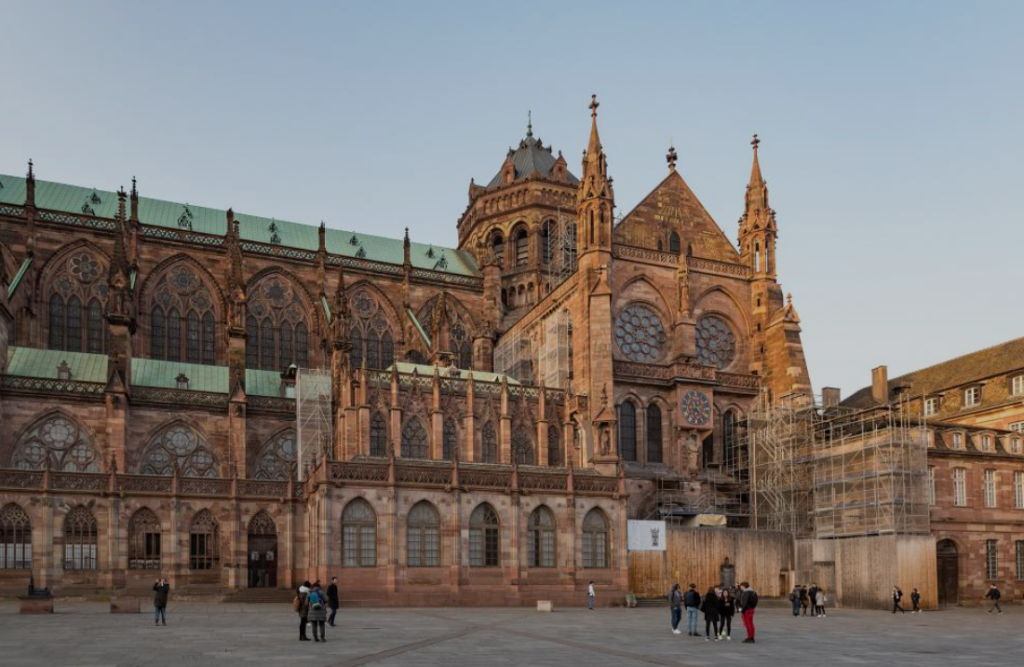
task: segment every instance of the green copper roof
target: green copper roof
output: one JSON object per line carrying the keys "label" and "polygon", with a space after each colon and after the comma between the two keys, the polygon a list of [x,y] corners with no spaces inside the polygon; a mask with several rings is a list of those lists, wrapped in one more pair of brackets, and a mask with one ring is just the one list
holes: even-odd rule
{"label": "green copper roof", "polygon": [[224,366],[214,366],[140,358],[134,358],[132,362],[132,384],[136,386],[177,389],[177,377],[181,372],[189,379],[189,391],[217,393],[228,393],[228,369]]}
{"label": "green copper roof", "polygon": [[[177,229],[184,227],[197,232],[223,236],[226,229],[226,210],[184,203],[177,203],[139,196],[139,218],[143,224]],[[116,215],[118,202],[116,192],[50,182],[36,179],[36,204],[37,208],[80,214],[84,213],[103,218],[112,218]],[[318,226],[235,212],[242,239],[300,249],[315,251],[319,248]],[[399,265],[404,263],[403,239],[393,239],[357,232],[327,228],[325,242],[328,253]],[[477,267],[472,255],[465,251],[412,242],[410,259],[413,267],[469,276],[477,275]],[[24,177],[0,174],[0,204],[24,205],[26,189]]]}
{"label": "green copper roof", "polygon": [[406,312],[412,321],[417,331],[426,345],[428,349],[432,346],[429,336],[427,335],[418,319],[410,308],[406,308]]}
{"label": "green copper roof", "polygon": [[276,397],[281,397],[281,373],[276,371],[246,369],[246,395]]}
{"label": "green copper roof", "polygon": [[32,262],[32,257],[26,257],[10,284],[9,284],[7,292],[9,300],[14,295],[19,285]]}
{"label": "green copper roof", "polygon": [[62,361],[67,361],[73,381],[106,383],[107,355],[12,346],[8,349],[8,361],[7,374],[16,376],[51,379],[57,379],[57,370]]}

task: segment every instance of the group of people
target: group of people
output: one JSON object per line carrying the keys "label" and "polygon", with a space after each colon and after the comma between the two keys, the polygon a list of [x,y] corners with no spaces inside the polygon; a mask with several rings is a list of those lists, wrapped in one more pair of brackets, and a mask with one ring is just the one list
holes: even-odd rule
{"label": "group of people", "polygon": [[[894,614],[898,611],[905,614],[906,612],[901,603],[904,595],[900,587],[894,585],[892,595],[893,606],[892,613]],[[913,606],[911,613],[921,613],[920,603],[921,597],[919,590],[913,587],[910,598]]]}
{"label": "group of people", "polygon": [[698,625],[700,611],[704,613],[705,627],[705,641],[731,641],[731,626],[734,615],[739,612],[747,634],[744,643],[754,643],[755,639],[754,612],[758,602],[758,596],[748,582],[743,582],[737,587],[728,587],[721,584],[709,587],[704,596],[699,593],[695,584],[691,583],[685,592],[681,591],[679,582],[674,584],[668,596],[671,613],[671,629],[674,634],[681,634],[679,627],[684,609],[687,617],[687,635],[693,637],[700,637]]}
{"label": "group of people", "polygon": [[809,588],[807,585],[795,585],[789,596],[789,600],[792,605],[792,613],[794,617],[802,615],[807,617],[809,609],[813,617],[826,617],[825,608],[827,598],[823,588],[812,582]]}
{"label": "group of people", "polygon": [[293,602],[293,610],[297,612],[300,618],[299,641],[309,641],[306,631],[307,622],[312,626],[313,641],[318,642],[326,642],[326,624],[335,627],[335,618],[340,605],[338,593],[337,577],[332,577],[331,584],[324,590],[319,579],[312,584],[307,580],[299,587]]}

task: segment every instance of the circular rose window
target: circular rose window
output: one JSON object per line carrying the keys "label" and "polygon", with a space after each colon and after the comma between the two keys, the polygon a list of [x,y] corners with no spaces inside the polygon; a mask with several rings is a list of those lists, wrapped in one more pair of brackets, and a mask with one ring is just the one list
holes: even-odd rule
{"label": "circular rose window", "polygon": [[620,313],[615,322],[614,335],[619,348],[626,357],[635,362],[653,362],[660,358],[667,339],[664,326],[657,314],[649,307],[637,304],[629,306]]}
{"label": "circular rose window", "polygon": [[736,353],[736,341],[734,333],[728,323],[722,318],[716,315],[709,315],[700,319],[696,328],[696,352],[698,361],[703,365],[713,366],[721,370],[729,366],[732,362]]}

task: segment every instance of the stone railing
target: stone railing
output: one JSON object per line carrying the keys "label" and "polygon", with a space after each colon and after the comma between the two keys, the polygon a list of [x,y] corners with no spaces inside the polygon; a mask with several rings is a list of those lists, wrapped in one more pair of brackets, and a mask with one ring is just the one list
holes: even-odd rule
{"label": "stone railing", "polygon": [[690,256],[688,259],[688,268],[692,271],[731,277],[748,278],[751,274],[751,270],[748,266],[704,258]]}
{"label": "stone railing", "polygon": [[613,255],[615,258],[636,260],[643,262],[647,262],[670,266],[677,266],[679,262],[679,256],[673,253],[661,251],[654,249],[616,243],[613,246]]}
{"label": "stone railing", "polygon": [[620,360],[615,360],[613,366],[615,375],[654,380],[665,382],[680,379],[717,384],[724,387],[753,390],[757,390],[760,386],[760,378],[755,375],[722,372],[713,367],[692,363],[683,362],[670,365],[647,364]]}
{"label": "stone railing", "polygon": [[6,469],[0,469],[0,489],[23,490],[54,493],[66,492],[71,493],[138,495],[191,496],[223,498],[231,497],[284,499],[289,497],[289,482],[222,478],[200,478],[148,475],[125,475],[114,473],[91,473]]}
{"label": "stone railing", "polygon": [[62,380],[50,378],[39,378],[5,375],[0,380],[0,388],[13,391],[40,392],[49,394],[56,393],[64,393],[85,394],[103,396],[106,386],[102,383],[86,382],[71,380]]}

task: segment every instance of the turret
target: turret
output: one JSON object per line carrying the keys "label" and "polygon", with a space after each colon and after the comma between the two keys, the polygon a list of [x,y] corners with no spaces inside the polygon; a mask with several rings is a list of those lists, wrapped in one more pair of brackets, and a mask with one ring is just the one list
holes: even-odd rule
{"label": "turret", "polygon": [[739,241],[742,260],[752,269],[755,278],[776,278],[775,256],[775,245],[777,233],[775,211],[770,208],[767,184],[762,176],[758,156],[759,137],[755,134],[751,143],[753,147],[753,163],[745,199],[745,210],[739,222]]}
{"label": "turret", "polygon": [[606,156],[600,141],[596,120],[599,103],[594,94],[590,105],[592,120],[592,125],[588,147],[584,153],[582,163],[583,169],[581,183],[577,193],[578,240],[580,256],[596,250],[611,251],[614,202],[612,179],[608,176]]}

